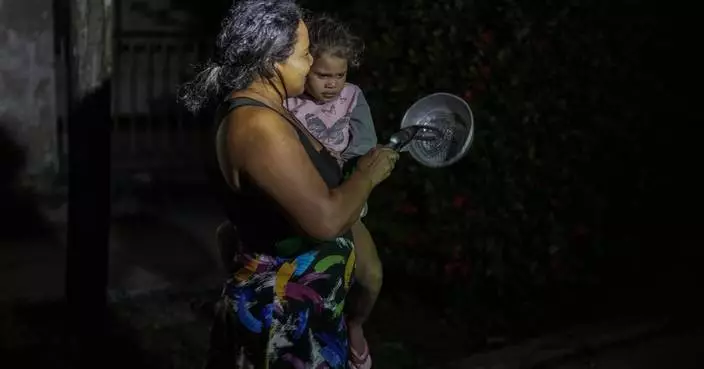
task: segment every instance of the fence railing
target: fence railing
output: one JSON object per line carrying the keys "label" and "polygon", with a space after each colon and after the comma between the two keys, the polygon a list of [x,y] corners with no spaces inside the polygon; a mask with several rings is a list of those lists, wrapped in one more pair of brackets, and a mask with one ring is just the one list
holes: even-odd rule
{"label": "fence railing", "polygon": [[165,176],[172,180],[198,181],[202,179],[202,142],[211,126],[197,121],[177,103],[178,86],[192,75],[193,65],[201,61],[207,51],[201,42],[183,35],[162,33],[132,32],[117,35],[112,98],[112,162],[114,170],[120,173],[147,173]]}

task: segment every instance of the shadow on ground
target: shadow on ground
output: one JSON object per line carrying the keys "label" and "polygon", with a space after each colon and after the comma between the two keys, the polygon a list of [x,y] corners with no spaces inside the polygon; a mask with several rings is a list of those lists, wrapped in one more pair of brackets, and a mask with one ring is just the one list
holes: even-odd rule
{"label": "shadow on ground", "polygon": [[[71,340],[68,335],[68,328],[65,324],[66,306],[63,302],[37,304],[20,304],[12,306],[3,306],[0,315],[0,351],[4,362],[13,363],[13,368],[18,369],[43,367],[60,369],[76,367],[71,354],[90,355],[70,345]],[[110,310],[107,322],[107,334],[103,344],[107,356],[95,362],[95,367],[110,369],[115,369],[128,367],[161,369],[174,368],[193,368],[199,366],[194,362],[183,362],[189,355],[182,353],[174,355],[174,351],[178,350],[179,346],[171,346],[171,352],[160,352],[149,346],[149,331],[139,331],[132,326],[125,316],[125,309],[113,306]],[[190,349],[199,357],[203,354],[190,345]],[[164,336],[174,332],[161,331]],[[170,344],[175,344],[172,339]]]}
{"label": "shadow on ground", "polygon": [[[704,358],[700,349],[704,343],[704,331],[682,320],[671,321],[654,330],[647,330],[624,339],[616,337],[623,328],[638,326],[619,322],[606,323],[598,327],[586,327],[588,334],[580,333],[580,329],[566,331],[551,337],[540,337],[502,349],[480,353],[464,352],[457,348],[464,343],[450,341],[463,339],[456,328],[416,302],[403,308],[398,302],[382,298],[369,325],[368,337],[377,368],[410,369],[479,369],[585,369],[589,368],[620,369],[699,368]],[[217,297],[219,291],[212,289],[189,293],[161,292],[112,303],[110,307],[104,344],[106,359],[96,363],[99,368],[120,368],[181,369],[201,367],[207,350],[209,328],[212,317],[212,303]],[[0,354],[7,362],[18,363],[14,368],[20,369],[40,367],[73,368],[69,353],[81,352],[70,346],[65,323],[66,306],[60,302],[53,303],[0,305]],[[547,354],[550,360],[537,360]],[[482,357],[460,360],[474,355]],[[562,354],[551,354],[563,350]]]}
{"label": "shadow on ground", "polygon": [[[203,283],[204,279],[211,280],[216,276],[223,276],[220,266],[214,257],[213,242],[205,238],[209,236],[214,239],[215,224],[208,233],[205,228],[203,239],[193,230],[163,215],[144,212],[116,217],[111,223],[110,288],[126,291],[145,291],[167,287],[174,289],[185,288]],[[195,218],[192,223],[197,223]]]}
{"label": "shadow on ground", "polygon": [[64,263],[65,253],[58,235],[52,225],[46,218],[40,206],[42,200],[26,182],[24,172],[26,168],[25,150],[14,140],[6,122],[0,122],[0,220],[0,293],[0,300],[19,298],[28,298],[39,295],[54,295],[63,292]]}
{"label": "shadow on ground", "polygon": [[2,219],[0,226],[0,240],[3,244],[10,241],[43,238],[51,238],[52,234],[50,226],[43,216],[39,208],[36,194],[24,184],[22,179],[26,164],[26,157],[25,150],[15,141],[7,127],[6,122],[0,122],[0,205],[0,215]]}

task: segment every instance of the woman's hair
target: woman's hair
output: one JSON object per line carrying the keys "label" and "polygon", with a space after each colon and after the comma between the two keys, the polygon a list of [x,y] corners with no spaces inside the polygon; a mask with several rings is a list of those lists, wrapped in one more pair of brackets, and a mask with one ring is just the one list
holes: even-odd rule
{"label": "woman's hair", "polygon": [[278,74],[275,63],[284,61],[293,53],[298,25],[302,17],[302,10],[291,0],[236,0],[230,8],[228,14],[222,23],[221,28],[216,40],[214,57],[205,64],[195,78],[182,87],[179,98],[188,110],[195,113],[212,100],[232,91],[246,89],[257,77],[269,80]]}
{"label": "woman's hair", "polygon": [[334,56],[346,59],[348,63],[348,66],[356,68],[360,65],[362,53],[364,49],[364,45],[361,39],[351,33],[347,26],[328,15],[323,14],[307,17],[306,22],[309,31],[310,47],[310,52],[313,57],[317,58],[324,54],[328,54]]}

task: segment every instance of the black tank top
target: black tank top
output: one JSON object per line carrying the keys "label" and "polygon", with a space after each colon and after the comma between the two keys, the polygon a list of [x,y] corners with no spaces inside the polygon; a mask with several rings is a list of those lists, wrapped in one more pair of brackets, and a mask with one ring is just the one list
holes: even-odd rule
{"label": "black tank top", "polygon": [[246,173],[242,172],[239,177],[240,189],[236,191],[222,173],[232,174],[232,167],[227,154],[227,140],[229,127],[224,118],[235,109],[244,106],[256,106],[271,109],[288,121],[294,127],[305,150],[324,181],[330,189],[338,187],[343,181],[342,173],[336,160],[324,147],[318,152],[300,127],[288,117],[259,101],[244,97],[239,97],[225,101],[220,107],[216,116],[217,121],[216,142],[216,153],[224,162],[222,171],[218,165],[219,180],[217,184],[219,194],[229,220],[237,227],[245,251],[258,252],[274,255],[275,251],[274,246],[277,242],[293,236],[305,235],[295,224],[280,205],[253,182]]}

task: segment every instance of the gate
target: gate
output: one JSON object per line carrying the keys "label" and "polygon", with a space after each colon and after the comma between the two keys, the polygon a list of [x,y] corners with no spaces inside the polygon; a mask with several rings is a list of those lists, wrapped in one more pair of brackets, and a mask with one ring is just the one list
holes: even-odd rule
{"label": "gate", "polygon": [[117,34],[113,85],[112,118],[112,159],[114,171],[120,175],[146,174],[159,177],[169,182],[198,182],[203,180],[202,143],[210,128],[208,123],[199,122],[176,102],[179,86],[191,76],[192,66],[201,61],[207,52],[200,41],[179,33],[132,31]]}

